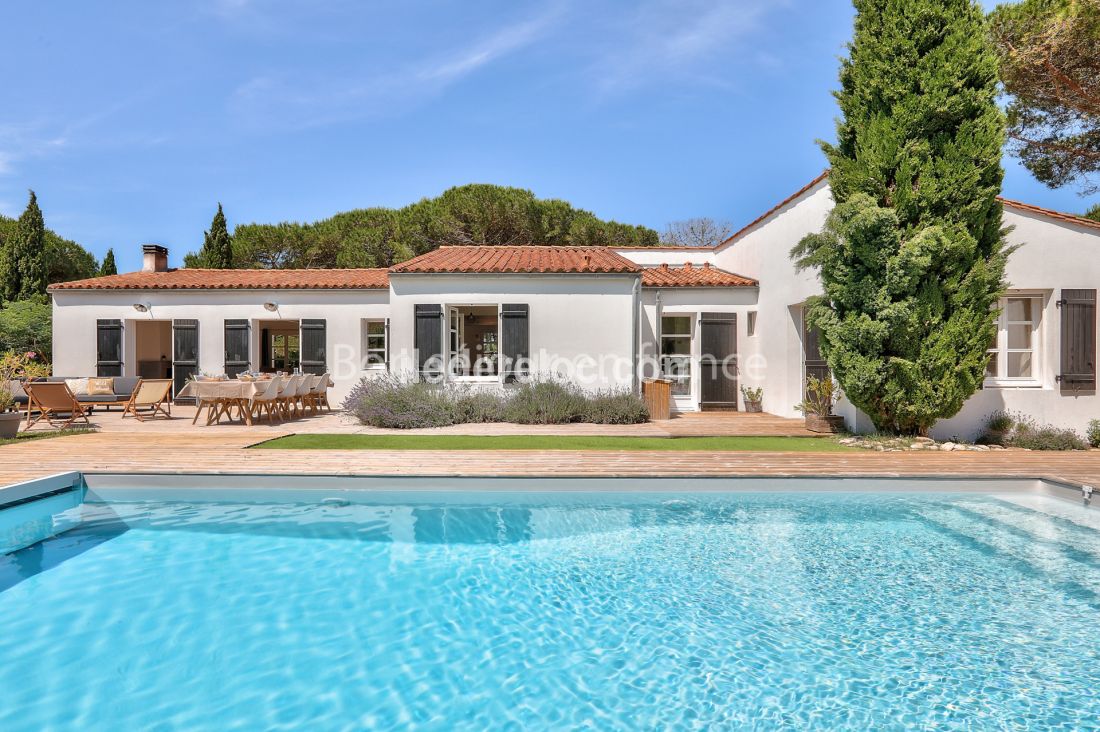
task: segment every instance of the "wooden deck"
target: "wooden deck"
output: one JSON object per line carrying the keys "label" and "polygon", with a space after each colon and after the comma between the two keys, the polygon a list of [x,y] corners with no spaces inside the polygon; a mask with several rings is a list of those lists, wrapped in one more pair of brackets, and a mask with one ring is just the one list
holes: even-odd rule
{"label": "wooden deck", "polygon": [[1100,451],[1065,453],[1022,452],[882,453],[828,453],[520,451],[438,451],[245,450],[257,437],[198,429],[176,434],[105,433],[77,435],[0,447],[0,485],[63,471],[203,473],[241,474],[256,473],[367,475],[642,476],[966,476],[1043,477],[1079,483],[1100,484]]}

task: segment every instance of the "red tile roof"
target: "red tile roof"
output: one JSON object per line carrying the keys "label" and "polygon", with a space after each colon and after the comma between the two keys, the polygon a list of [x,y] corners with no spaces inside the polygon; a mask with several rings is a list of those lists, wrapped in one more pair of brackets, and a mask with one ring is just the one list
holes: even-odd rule
{"label": "red tile roof", "polygon": [[52,284],[48,290],[197,290],[216,289],[388,289],[388,277],[386,269],[310,269],[260,270],[232,269],[228,270],[183,268],[159,272],[137,272]]}
{"label": "red tile roof", "polygon": [[680,267],[671,267],[666,264],[644,269],[642,275],[642,283],[644,287],[749,287],[758,285],[757,281],[714,267],[707,263],[700,266],[688,263]]}
{"label": "red tile roof", "polygon": [[642,270],[638,265],[607,247],[527,246],[443,246],[438,249],[394,266],[389,271],[393,273],[636,273]]}
{"label": "red tile roof", "polygon": [[1100,229],[1100,222],[1075,215],[1044,208],[1037,206],[1020,202],[1002,197],[997,197],[1004,206],[1041,215],[1058,220],[1086,227]]}

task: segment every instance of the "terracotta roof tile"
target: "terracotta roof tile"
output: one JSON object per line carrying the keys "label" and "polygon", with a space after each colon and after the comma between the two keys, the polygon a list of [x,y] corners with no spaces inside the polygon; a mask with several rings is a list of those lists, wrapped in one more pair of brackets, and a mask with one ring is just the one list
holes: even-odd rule
{"label": "terracotta roof tile", "polygon": [[666,264],[644,269],[642,275],[642,287],[745,287],[758,286],[758,281],[714,267],[707,263],[700,266],[688,263],[680,267],[671,267]]}
{"label": "terracotta roof tile", "polygon": [[607,247],[531,246],[446,246],[394,266],[389,271],[394,273],[636,273],[642,270],[639,266]]}
{"label": "terracotta roof tile", "polygon": [[52,284],[48,290],[136,290],[281,289],[388,289],[388,277],[386,269],[312,269],[260,270],[233,269],[229,270],[184,268],[158,272],[137,272]]}
{"label": "terracotta roof tile", "polygon": [[1075,215],[1044,208],[1030,204],[1028,204],[1002,197],[998,197],[1001,202],[1004,206],[1042,215],[1051,218],[1086,227],[1100,229],[1100,222]]}

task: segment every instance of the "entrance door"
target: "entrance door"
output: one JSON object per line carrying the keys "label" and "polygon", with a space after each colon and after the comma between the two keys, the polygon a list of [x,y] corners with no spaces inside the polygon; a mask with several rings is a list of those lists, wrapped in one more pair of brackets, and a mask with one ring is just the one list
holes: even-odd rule
{"label": "entrance door", "polygon": [[184,386],[198,371],[198,320],[174,320],[172,324],[173,336],[173,365],[174,393],[178,394]]}
{"label": "entrance door", "polygon": [[701,334],[700,385],[700,408],[706,410],[737,410],[737,358],[736,313],[703,313],[700,323]]}
{"label": "entrance door", "polygon": [[820,380],[830,375],[829,368],[820,351],[820,332],[818,328],[808,325],[803,314],[803,335],[802,340],[803,344],[804,364],[803,394],[805,398],[806,385],[810,376]]}

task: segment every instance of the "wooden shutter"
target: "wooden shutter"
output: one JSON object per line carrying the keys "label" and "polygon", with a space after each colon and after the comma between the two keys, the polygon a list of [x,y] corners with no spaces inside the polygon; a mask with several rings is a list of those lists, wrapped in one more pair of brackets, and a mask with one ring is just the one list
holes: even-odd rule
{"label": "wooden shutter", "polygon": [[324,374],[327,370],[326,347],[326,319],[301,319],[300,324],[300,369],[302,373],[318,375]]}
{"label": "wooden shutter", "polygon": [[530,357],[529,326],[529,304],[502,304],[501,309],[501,342],[499,352],[500,366],[505,383],[511,383],[526,375]]}
{"label": "wooden shutter", "polygon": [[122,321],[115,319],[97,320],[97,361],[96,368],[98,377],[107,377],[122,376],[123,365],[122,352]]}
{"label": "wooden shutter", "polygon": [[1058,379],[1064,392],[1096,391],[1096,309],[1097,289],[1063,289],[1058,304],[1061,310],[1061,361]]}
{"label": "wooden shutter", "polygon": [[736,313],[711,313],[703,312],[700,321],[701,343],[700,379],[700,407],[704,409],[737,410],[737,346]]}
{"label": "wooden shutter", "polygon": [[178,394],[192,377],[197,374],[199,361],[198,320],[185,319],[172,321],[173,336],[173,369],[174,393]]}
{"label": "wooden shutter", "polygon": [[821,381],[830,376],[830,371],[827,363],[822,356],[820,349],[820,331],[817,327],[813,327],[805,322],[805,312],[803,312],[803,343],[804,365],[803,396],[805,397],[806,385],[810,377],[814,377]]}
{"label": "wooden shutter", "polygon": [[443,310],[441,305],[414,305],[415,318],[414,331],[414,347],[416,352],[418,378],[429,381],[439,381],[443,375],[442,332]]}
{"label": "wooden shutter", "polygon": [[224,335],[225,353],[224,357],[225,373],[231,378],[235,378],[241,371],[247,371],[250,367],[250,321],[246,319],[225,319],[224,324]]}
{"label": "wooden shutter", "polygon": [[384,323],[385,345],[385,367],[388,373],[390,369],[390,319],[386,318]]}

